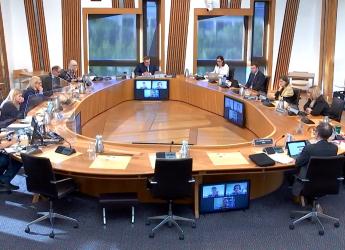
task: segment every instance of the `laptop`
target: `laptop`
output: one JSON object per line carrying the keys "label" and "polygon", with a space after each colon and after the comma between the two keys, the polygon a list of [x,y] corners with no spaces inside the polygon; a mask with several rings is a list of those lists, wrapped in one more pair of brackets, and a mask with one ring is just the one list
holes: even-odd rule
{"label": "laptop", "polygon": [[218,74],[216,73],[208,73],[208,80],[210,83],[214,83],[218,81]]}
{"label": "laptop", "polygon": [[295,159],[299,156],[303,149],[307,144],[307,141],[305,140],[298,140],[300,141],[295,141],[287,142],[288,155],[292,158]]}

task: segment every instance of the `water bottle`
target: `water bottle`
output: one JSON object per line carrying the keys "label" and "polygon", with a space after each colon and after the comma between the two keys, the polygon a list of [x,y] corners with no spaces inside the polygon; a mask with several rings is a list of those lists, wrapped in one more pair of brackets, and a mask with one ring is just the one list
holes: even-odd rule
{"label": "water bottle", "polygon": [[222,84],[226,84],[226,76],[223,76],[222,79]]}
{"label": "water bottle", "polygon": [[241,87],[239,92],[241,96],[244,96],[245,92],[245,91],[244,87]]}
{"label": "water bottle", "polygon": [[328,116],[324,116],[323,121],[325,123],[329,123],[329,117]]}
{"label": "water bottle", "polygon": [[135,74],[133,70],[131,73],[131,78],[134,79],[135,78]]}
{"label": "water bottle", "polygon": [[104,148],[102,136],[100,135],[96,135],[95,148],[95,152],[98,153],[102,153],[104,152]]}
{"label": "water bottle", "polygon": [[288,141],[289,142],[293,141],[293,138],[291,134],[287,133],[286,135],[285,144],[286,146]]}
{"label": "water bottle", "polygon": [[83,81],[81,84],[80,82],[79,91],[80,94],[85,94],[86,91],[85,84]]}
{"label": "water bottle", "polygon": [[218,79],[218,85],[222,85],[222,76],[219,76]]}
{"label": "water bottle", "polygon": [[184,76],[186,77],[189,77],[189,71],[187,67],[185,70]]}
{"label": "water bottle", "polygon": [[277,107],[279,109],[284,109],[284,101],[283,100],[279,100]]}
{"label": "water bottle", "polygon": [[181,151],[180,149],[181,158],[189,158],[189,148],[188,141],[184,140],[182,142]]}
{"label": "water bottle", "polygon": [[45,110],[44,115],[43,121],[44,125],[49,125],[51,122],[51,114],[46,111]]}

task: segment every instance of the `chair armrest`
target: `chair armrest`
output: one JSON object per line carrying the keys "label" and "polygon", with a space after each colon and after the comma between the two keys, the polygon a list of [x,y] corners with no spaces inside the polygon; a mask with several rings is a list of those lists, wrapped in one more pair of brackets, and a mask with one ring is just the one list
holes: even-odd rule
{"label": "chair armrest", "polygon": [[340,181],[344,180],[344,177],[340,177],[338,178],[336,179]]}
{"label": "chair armrest", "polygon": [[54,181],[50,181],[50,183],[55,184],[70,180],[72,180],[72,178],[67,178],[63,179]]}

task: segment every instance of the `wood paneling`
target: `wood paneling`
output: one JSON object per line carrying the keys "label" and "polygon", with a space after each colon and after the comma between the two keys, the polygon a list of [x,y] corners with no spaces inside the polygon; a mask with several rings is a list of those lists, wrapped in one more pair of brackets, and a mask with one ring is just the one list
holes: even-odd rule
{"label": "wood paneling", "polygon": [[242,0],[230,0],[230,8],[236,8],[234,9],[238,8],[241,8],[241,4]]}
{"label": "wood paneling", "polygon": [[[268,29],[267,48],[268,53],[267,58],[267,68],[266,72],[268,76],[272,76],[272,72],[273,50],[274,37],[275,19],[275,14],[276,4],[276,0],[273,0],[269,1],[269,8],[268,25],[269,25]],[[273,86],[273,77],[270,77],[269,88],[270,90]]]}
{"label": "wood paneling", "polygon": [[[63,44],[63,67],[67,68],[69,61],[73,59],[77,61],[80,65],[81,61],[81,0],[62,0],[62,22]],[[81,73],[79,69],[79,76]]]}
{"label": "wood paneling", "polygon": [[273,88],[277,88],[279,83],[279,78],[283,75],[287,75],[289,67],[293,43],[298,12],[299,6],[299,0],[287,0],[286,5],[283,24],[281,35],[279,48],[277,61],[275,75]]}
{"label": "wood paneling", "polygon": [[220,0],[220,8],[228,8],[229,7],[229,3],[228,0]]}
{"label": "wood paneling", "polygon": [[123,0],[124,6],[124,8],[135,8],[135,5],[134,0]]}
{"label": "wood paneling", "polygon": [[47,39],[45,20],[43,5],[43,0],[24,0],[24,4],[25,8],[26,16],[28,31],[30,46],[32,62],[33,70],[39,70],[50,71],[50,66],[49,53]]}
{"label": "wood paneling", "polygon": [[190,0],[172,0],[171,3],[170,18],[169,33],[168,44],[167,61],[166,72],[169,74],[183,74],[185,69],[186,50],[188,30],[190,4]]}
{"label": "wood paneling", "polygon": [[4,84],[1,91],[2,96],[5,97],[7,94],[10,88],[9,76],[8,65],[6,48],[4,32],[2,15],[1,8],[1,3],[0,5],[0,83],[4,83]]}
{"label": "wood paneling", "polygon": [[319,84],[320,88],[323,82],[323,92],[327,99],[330,101],[332,97],[333,93],[334,67],[334,59],[336,36],[337,12],[338,0],[323,0],[322,3],[321,31],[320,49]]}
{"label": "wood paneling", "polygon": [[112,0],[112,8],[119,8],[120,7],[119,2],[119,0]]}

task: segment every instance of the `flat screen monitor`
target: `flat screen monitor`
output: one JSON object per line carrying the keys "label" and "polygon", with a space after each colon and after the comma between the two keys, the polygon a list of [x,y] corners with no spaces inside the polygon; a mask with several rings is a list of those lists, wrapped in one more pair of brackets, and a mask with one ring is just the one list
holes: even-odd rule
{"label": "flat screen monitor", "polygon": [[243,210],[249,208],[250,198],[250,184],[249,180],[242,180],[238,181],[225,182],[221,183],[207,184],[200,185],[200,213],[210,213],[227,211],[234,210]]}
{"label": "flat screen monitor", "polygon": [[150,80],[137,79],[134,83],[134,95],[136,100],[168,100],[169,98],[169,81],[167,80]]}
{"label": "flat screen monitor", "polygon": [[232,123],[238,126],[243,127],[244,127],[245,123],[245,112],[244,103],[236,99],[226,96],[224,98],[224,118],[228,120]]}
{"label": "flat screen monitor", "polygon": [[81,121],[81,112],[78,112],[75,116],[76,129],[76,133],[81,135],[82,134]]}

